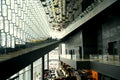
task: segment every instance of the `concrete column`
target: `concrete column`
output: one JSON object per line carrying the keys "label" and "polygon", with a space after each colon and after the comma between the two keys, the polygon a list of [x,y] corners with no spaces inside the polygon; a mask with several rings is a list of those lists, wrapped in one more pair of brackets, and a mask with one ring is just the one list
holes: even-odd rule
{"label": "concrete column", "polygon": [[33,63],[31,63],[31,80],[33,80]]}
{"label": "concrete column", "polygon": [[44,80],[44,56],[42,56],[42,80]]}
{"label": "concrete column", "polygon": [[49,52],[47,55],[47,68],[49,71]]}

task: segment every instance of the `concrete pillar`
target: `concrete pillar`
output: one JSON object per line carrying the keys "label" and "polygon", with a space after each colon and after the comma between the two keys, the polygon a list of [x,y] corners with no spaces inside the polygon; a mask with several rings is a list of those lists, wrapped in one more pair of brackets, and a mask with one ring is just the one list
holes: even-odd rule
{"label": "concrete pillar", "polygon": [[49,71],[49,52],[47,55],[47,68]]}
{"label": "concrete pillar", "polygon": [[42,56],[42,80],[44,80],[44,56]]}
{"label": "concrete pillar", "polygon": [[31,63],[31,80],[33,80],[33,63]]}

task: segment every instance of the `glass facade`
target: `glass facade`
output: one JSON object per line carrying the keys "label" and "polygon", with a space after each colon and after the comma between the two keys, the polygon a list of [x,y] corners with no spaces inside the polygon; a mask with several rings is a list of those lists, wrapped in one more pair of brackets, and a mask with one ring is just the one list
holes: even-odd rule
{"label": "glass facade", "polygon": [[17,73],[12,76],[8,79],[6,80],[31,80],[31,65],[28,66],[21,70]]}
{"label": "glass facade", "polygon": [[60,67],[59,54],[59,48],[57,46],[57,48],[53,50],[50,52],[49,53],[49,69],[54,69],[54,70],[59,68]]}
{"label": "glass facade", "polygon": [[[30,65],[21,70],[17,73],[12,76],[8,79],[6,80],[42,80],[42,58],[40,58],[34,62],[33,61],[33,65]],[[33,79],[31,79],[32,77],[30,76],[33,76]],[[33,69],[33,74],[32,71],[32,67]]]}
{"label": "glass facade", "polygon": [[50,37],[50,29],[49,25],[47,21],[46,14],[45,15],[44,10],[40,1],[38,0],[0,0],[0,40],[1,38],[0,42],[0,46],[6,48],[14,48],[15,46],[15,44],[25,44],[25,42],[30,42],[43,39]]}
{"label": "glass facade", "polygon": [[49,61],[48,63],[49,59],[48,61],[49,54],[46,54],[44,57],[44,69],[48,69],[49,64],[48,66]]}
{"label": "glass facade", "polygon": [[42,80],[42,58],[39,59],[33,63],[33,80]]}

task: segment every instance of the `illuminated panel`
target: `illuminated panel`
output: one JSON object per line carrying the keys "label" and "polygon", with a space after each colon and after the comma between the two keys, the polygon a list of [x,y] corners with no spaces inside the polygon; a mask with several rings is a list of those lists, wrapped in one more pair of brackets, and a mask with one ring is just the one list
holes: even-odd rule
{"label": "illuminated panel", "polygon": [[5,32],[9,32],[9,23],[7,19],[5,19]]}
{"label": "illuminated panel", "polygon": [[1,31],[4,27],[3,26],[3,18],[4,17],[0,16],[0,29]]}
{"label": "illuminated panel", "polygon": [[1,35],[1,46],[6,47],[6,34],[2,32]]}
{"label": "illuminated panel", "polygon": [[0,16],[1,14],[1,9],[2,7],[1,0],[0,1]]}
{"label": "illuminated panel", "polygon": [[12,16],[11,12],[12,14],[11,9],[8,9],[8,14],[9,12],[8,16],[8,20],[9,20],[13,19],[11,18]]}
{"label": "illuminated panel", "polygon": [[7,16],[7,6],[6,5],[2,5],[2,14],[3,16]]}
{"label": "illuminated panel", "polygon": [[13,35],[14,30],[13,32],[14,27],[12,23],[10,23],[10,35]]}

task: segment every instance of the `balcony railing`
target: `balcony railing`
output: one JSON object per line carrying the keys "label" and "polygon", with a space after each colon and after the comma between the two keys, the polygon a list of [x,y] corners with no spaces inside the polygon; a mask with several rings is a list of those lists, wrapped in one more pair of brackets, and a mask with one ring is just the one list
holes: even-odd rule
{"label": "balcony railing", "polygon": [[103,55],[90,55],[90,60],[95,61],[101,62],[104,63],[116,65],[120,65],[120,56],[118,55],[109,55],[105,54]]}

